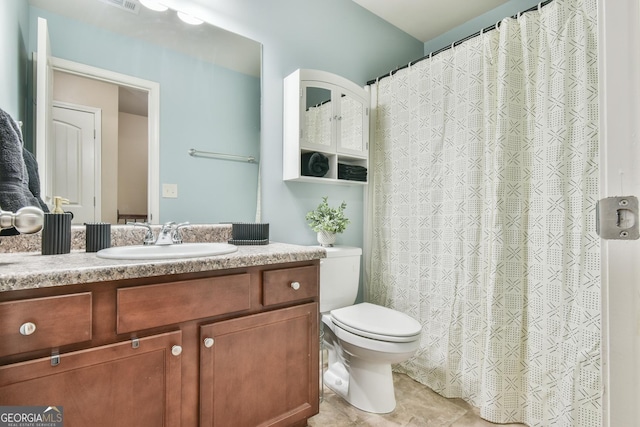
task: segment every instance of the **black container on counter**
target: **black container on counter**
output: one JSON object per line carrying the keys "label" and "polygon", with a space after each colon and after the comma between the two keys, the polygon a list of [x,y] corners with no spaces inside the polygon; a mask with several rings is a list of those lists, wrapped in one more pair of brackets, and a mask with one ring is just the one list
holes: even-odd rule
{"label": "black container on counter", "polygon": [[65,254],[70,253],[71,245],[71,229],[72,213],[45,213],[42,234],[42,255],[46,255]]}
{"label": "black container on counter", "polygon": [[86,252],[96,252],[102,249],[111,247],[111,224],[107,223],[86,223]]}

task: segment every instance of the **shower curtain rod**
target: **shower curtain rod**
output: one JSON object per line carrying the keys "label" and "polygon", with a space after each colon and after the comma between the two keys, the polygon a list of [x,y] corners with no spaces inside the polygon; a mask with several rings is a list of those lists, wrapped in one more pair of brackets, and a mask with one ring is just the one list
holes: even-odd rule
{"label": "shower curtain rod", "polygon": [[[455,42],[420,58],[381,76],[376,79],[368,81],[366,84],[371,85],[386,77],[390,77],[398,71],[407,68],[412,65],[423,60],[428,59],[436,55],[454,47],[485,32],[497,29],[501,21],[498,21],[496,24],[485,28],[461,39]],[[528,12],[537,10],[553,1],[554,0],[546,0],[541,2],[537,5],[511,16],[511,18],[517,19],[521,15]]]}

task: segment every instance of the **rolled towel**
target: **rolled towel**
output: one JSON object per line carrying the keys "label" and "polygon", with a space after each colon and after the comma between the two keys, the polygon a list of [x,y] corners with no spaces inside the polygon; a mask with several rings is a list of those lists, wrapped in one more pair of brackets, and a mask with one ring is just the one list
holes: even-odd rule
{"label": "rolled towel", "polygon": [[315,152],[310,152],[308,153],[303,153],[301,156],[301,173],[305,176],[324,177],[329,170],[329,161],[327,157],[321,153]]}

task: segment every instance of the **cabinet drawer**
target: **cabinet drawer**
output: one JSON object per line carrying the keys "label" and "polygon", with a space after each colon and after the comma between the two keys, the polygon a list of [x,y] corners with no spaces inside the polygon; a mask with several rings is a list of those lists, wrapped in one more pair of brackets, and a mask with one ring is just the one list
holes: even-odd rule
{"label": "cabinet drawer", "polygon": [[17,354],[40,349],[49,348],[90,340],[92,336],[92,301],[91,292],[77,294],[13,301],[0,303],[0,357],[12,354]]}
{"label": "cabinet drawer", "polygon": [[302,267],[263,271],[263,305],[265,306],[310,299],[318,297],[318,293],[319,271],[317,266]]}
{"label": "cabinet drawer", "polygon": [[232,275],[167,283],[161,284],[117,289],[117,333],[123,333],[180,323],[186,321],[240,311],[249,309],[251,304],[250,297],[250,274],[243,273]]}

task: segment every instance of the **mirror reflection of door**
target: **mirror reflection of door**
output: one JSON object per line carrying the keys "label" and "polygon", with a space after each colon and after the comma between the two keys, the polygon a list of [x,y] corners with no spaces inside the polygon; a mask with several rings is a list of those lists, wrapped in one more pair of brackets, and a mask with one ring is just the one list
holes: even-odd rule
{"label": "mirror reflection of door", "polygon": [[[101,185],[96,194],[96,213],[94,221],[100,221],[114,224],[124,222],[129,218],[144,220],[148,214],[148,93],[111,82],[55,70],[54,75],[53,100],[99,108],[102,112],[101,151],[97,154],[101,160],[95,170],[102,175],[95,180]],[[69,194],[54,193],[69,200],[73,197]],[[75,224],[82,224],[86,221],[73,219]],[[57,170],[58,164],[51,164],[52,169]],[[71,212],[74,206],[69,206]],[[85,186],[90,185],[88,181]]]}
{"label": "mirror reflection of door", "polygon": [[47,164],[56,166],[48,168],[52,186],[52,194],[61,195],[68,200],[68,204],[62,208],[66,211],[73,213],[73,224],[81,224],[100,221],[101,214],[95,201],[100,200],[100,169],[101,113],[99,109],[54,102],[52,113],[53,125],[51,143],[47,152]]}

